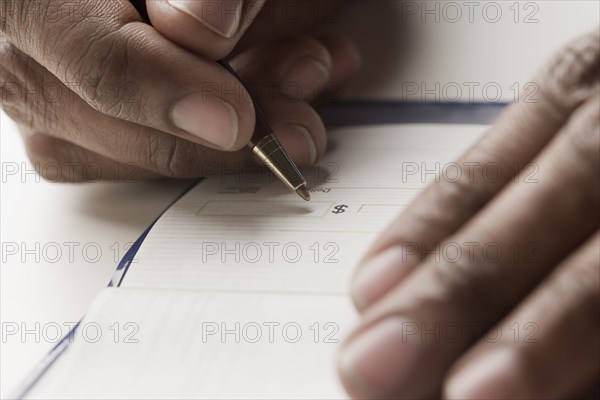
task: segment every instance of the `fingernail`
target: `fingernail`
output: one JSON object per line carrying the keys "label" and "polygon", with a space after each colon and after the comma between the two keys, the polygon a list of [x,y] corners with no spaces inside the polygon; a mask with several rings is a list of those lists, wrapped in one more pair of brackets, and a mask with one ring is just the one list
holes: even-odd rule
{"label": "fingernail", "polygon": [[274,130],[277,137],[288,154],[294,162],[304,165],[310,165],[316,163],[317,153],[316,146],[312,137],[308,129],[303,126],[295,124],[288,124],[275,128]]}
{"label": "fingernail", "polygon": [[463,400],[474,399],[524,398],[530,398],[523,379],[526,375],[522,370],[518,355],[514,350],[507,348],[494,349],[490,354],[486,354],[471,362],[452,377],[445,390],[445,396],[449,399],[459,399]]}
{"label": "fingernail", "polygon": [[313,57],[305,56],[297,60],[287,69],[283,75],[281,88],[284,93],[293,98],[307,98],[312,97],[330,80],[330,69],[325,64]]}
{"label": "fingernail", "polygon": [[350,291],[353,299],[358,309],[361,310],[369,306],[385,294],[390,289],[398,283],[414,269],[418,263],[416,255],[408,254],[402,246],[394,246],[385,250],[372,258],[362,265],[354,278],[353,278]]}
{"label": "fingernail", "polygon": [[201,93],[195,93],[187,96],[177,102],[173,107],[171,111],[171,118],[174,125],[183,130],[202,139],[207,142],[221,149],[227,150],[231,148],[236,142],[238,131],[238,118],[236,112],[232,106],[219,98]]}
{"label": "fingernail", "polygon": [[169,4],[191,16],[216,33],[226,38],[234,36],[238,29],[240,22],[243,0],[168,0]]}
{"label": "fingernail", "polygon": [[389,317],[380,321],[357,336],[342,350],[339,366],[343,380],[349,386],[361,397],[366,396],[381,396],[395,392],[398,388],[403,386],[413,370],[416,353],[414,345],[407,340],[405,328],[411,323],[414,327],[414,323],[398,317]]}

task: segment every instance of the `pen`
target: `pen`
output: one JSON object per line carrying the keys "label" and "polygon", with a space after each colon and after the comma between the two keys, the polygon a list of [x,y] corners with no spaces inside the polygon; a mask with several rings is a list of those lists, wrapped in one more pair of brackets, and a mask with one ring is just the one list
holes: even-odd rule
{"label": "pen", "polygon": [[[281,144],[274,135],[273,130],[267,122],[255,99],[250,95],[255,111],[255,131],[248,145],[256,156],[287,186],[306,201],[310,201],[310,194],[306,186],[306,181]],[[247,88],[235,71],[226,60],[222,59],[217,62],[234,76],[247,91]],[[151,24],[145,10],[142,14],[147,23]]]}
{"label": "pen", "polygon": [[[273,130],[267,122],[255,99],[251,96],[255,111],[256,116],[255,131],[248,145],[256,156],[287,186],[306,201],[310,201],[310,195],[306,186],[306,181],[299,170],[275,136]],[[246,87],[237,74],[226,60],[219,60],[218,63],[222,66],[235,77],[236,77],[242,86]]]}

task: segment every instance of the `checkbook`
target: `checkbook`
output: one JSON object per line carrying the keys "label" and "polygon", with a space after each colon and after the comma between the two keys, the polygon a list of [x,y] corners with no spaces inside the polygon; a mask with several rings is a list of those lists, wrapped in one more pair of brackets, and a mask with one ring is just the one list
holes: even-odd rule
{"label": "checkbook", "polygon": [[110,285],[99,294],[77,327],[62,340],[23,384],[19,397],[52,399],[109,398],[304,399],[337,399],[347,397],[337,378],[336,357],[339,346],[359,319],[347,291],[356,264],[385,227],[409,204],[426,185],[444,174],[456,174],[451,162],[477,140],[486,129],[486,122],[472,118],[477,112],[470,105],[438,106],[427,109],[416,105],[415,110],[391,108],[358,125],[351,120],[361,113],[348,108],[342,112],[351,123],[328,128],[329,150],[316,166],[303,170],[313,200],[305,202],[279,182],[270,172],[258,168],[211,176],[198,182],[178,198],[135,243],[118,267]]}

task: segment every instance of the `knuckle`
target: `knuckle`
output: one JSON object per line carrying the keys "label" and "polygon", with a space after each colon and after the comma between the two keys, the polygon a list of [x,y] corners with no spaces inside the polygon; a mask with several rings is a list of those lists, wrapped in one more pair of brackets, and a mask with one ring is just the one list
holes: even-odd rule
{"label": "knuckle", "polygon": [[24,20],[24,18],[31,9],[35,2],[28,0],[5,0],[0,3],[0,32],[1,32],[12,37],[18,36],[20,32],[18,25],[19,22]]}
{"label": "knuckle", "polygon": [[32,59],[18,49],[7,40],[0,36],[0,97],[2,109],[14,120],[26,126],[39,126],[49,129],[58,126],[58,120],[55,109],[47,97],[45,82],[40,66]]}
{"label": "knuckle", "polygon": [[12,102],[18,99],[18,91],[23,87],[23,73],[20,69],[21,64],[18,50],[6,39],[0,36],[0,84],[2,104]]}
{"label": "knuckle", "polygon": [[136,119],[139,108],[131,91],[135,92],[135,74],[130,70],[143,61],[136,59],[144,42],[144,37],[138,15],[122,2],[87,2],[69,13],[60,10],[61,15],[50,18],[54,23],[49,35],[42,39],[44,52],[54,52],[50,57],[50,67],[65,84],[96,110],[111,116],[127,119]]}
{"label": "knuckle", "polygon": [[[505,306],[513,301],[516,295],[515,289],[504,285],[490,285],[498,273],[498,264],[473,255],[473,249],[468,247],[478,242],[458,242],[446,241],[441,244],[436,252],[436,258],[431,263],[431,273],[437,287],[441,288],[440,298],[444,301],[451,299],[453,309],[456,315],[467,314],[477,317],[483,324],[487,321],[486,316],[492,316],[504,311]],[[490,290],[491,286],[495,290]]]}
{"label": "knuckle", "polygon": [[540,90],[548,101],[561,110],[572,110],[588,98],[598,83],[598,69],[600,57],[600,31],[596,30],[577,39],[558,52],[547,66],[541,71],[540,80]]}
{"label": "knuckle", "polygon": [[193,170],[191,161],[198,157],[195,144],[180,138],[162,133],[156,133],[149,136],[148,153],[148,159],[150,164],[150,168],[161,175],[173,178],[190,178],[195,177]]}
{"label": "knuckle", "polygon": [[95,109],[105,114],[116,117],[136,121],[139,117],[139,107],[137,102],[131,101],[128,97],[133,84],[128,79],[128,67],[133,60],[130,60],[130,52],[126,47],[130,44],[119,34],[110,34],[102,38],[91,41],[90,45],[77,57],[69,61],[67,68],[71,84],[77,85],[77,90],[82,98]]}
{"label": "knuckle", "polygon": [[600,146],[600,97],[595,96],[576,110],[571,117],[564,131],[562,140],[566,143],[566,153],[565,162],[569,162],[569,167],[576,169],[581,182],[588,182],[589,184],[581,185],[573,195],[573,199],[581,202],[580,206],[592,212],[598,213],[600,201],[600,187],[596,184],[600,179],[600,154],[598,150]]}
{"label": "knuckle", "polygon": [[[428,208],[428,214],[435,216],[437,222],[445,222],[444,226],[455,226],[465,220],[471,215],[472,211],[478,209],[488,199],[493,195],[493,188],[478,181],[471,181],[470,176],[483,176],[482,166],[479,164],[473,166],[473,173],[469,175],[465,174],[461,175],[460,179],[449,181],[443,179],[430,187],[427,193],[432,206]],[[454,212],[450,213],[445,212],[450,205]]]}
{"label": "knuckle", "polygon": [[[417,232],[426,232],[432,226],[436,226],[439,235],[446,237],[454,233],[456,227],[461,225],[470,216],[472,211],[478,209],[480,204],[484,203],[489,196],[481,185],[461,180],[451,182],[443,180],[430,185],[418,198],[419,207],[412,208],[409,220],[403,220],[402,227],[399,231],[393,233],[394,241],[401,243],[408,243],[419,246],[427,246],[431,243],[412,243],[411,238]],[[423,259],[426,255],[425,250],[421,249],[420,254]],[[453,212],[447,212],[450,206]],[[409,231],[405,228],[410,225]]]}
{"label": "knuckle", "polygon": [[578,108],[569,121],[569,126],[566,130],[566,135],[572,148],[577,152],[578,158],[591,163],[590,167],[598,167],[600,156],[597,149],[600,148],[600,90],[596,90],[596,95],[591,98]]}
{"label": "knuckle", "polygon": [[23,121],[24,113],[25,109],[22,107],[20,94],[24,85],[19,73],[15,70],[18,64],[16,61],[16,53],[13,45],[0,35],[0,95],[2,107],[7,114],[17,121]]}

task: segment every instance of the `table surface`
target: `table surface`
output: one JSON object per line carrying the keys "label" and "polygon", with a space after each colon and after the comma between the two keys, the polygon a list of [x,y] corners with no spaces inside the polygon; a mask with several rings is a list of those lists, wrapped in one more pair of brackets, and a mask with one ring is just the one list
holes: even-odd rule
{"label": "table surface", "polygon": [[[0,128],[2,177],[0,195],[2,262],[0,270],[0,317],[2,324],[0,379],[1,396],[5,397],[55,343],[57,332],[66,333],[69,325],[82,317],[95,295],[105,287],[125,249],[172,200],[188,185],[189,181],[170,180],[130,183],[96,182],[84,184],[55,184],[43,181],[34,172],[28,161],[15,125],[5,114],[0,114]],[[449,100],[449,90],[474,82],[481,86],[500,88],[500,100],[511,101],[514,95],[512,87],[516,82],[521,88],[541,64],[555,49],[572,38],[599,25],[598,1],[537,1],[532,8],[521,9],[518,18],[510,7],[514,2],[481,2],[470,17],[466,8],[457,22],[456,10],[442,8],[443,2],[422,2],[407,2],[412,8],[400,9],[400,2],[389,2],[392,9],[359,6],[343,19],[332,24],[331,29],[348,31],[364,50],[365,66],[362,73],[342,94],[343,98],[402,100]],[[494,95],[478,89],[473,93],[462,91],[461,100],[495,101]],[[493,23],[494,15],[490,3],[500,4],[501,18]],[[532,24],[523,20],[534,11]],[[6,335],[11,329],[18,329],[18,335]],[[372,20],[384,21],[377,24],[368,24]],[[390,48],[403,49],[390,53]]]}

